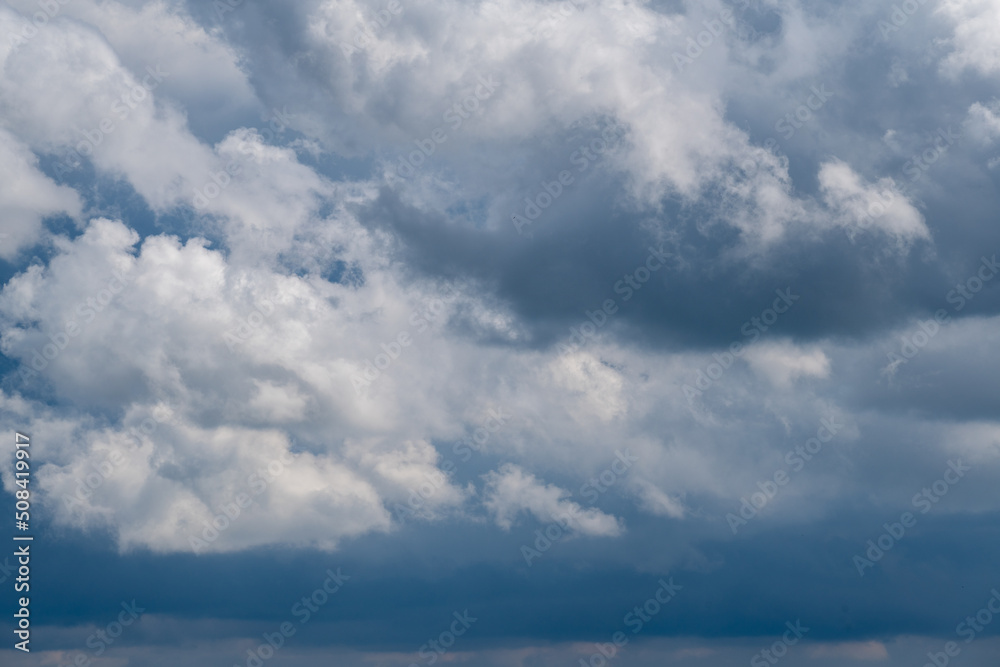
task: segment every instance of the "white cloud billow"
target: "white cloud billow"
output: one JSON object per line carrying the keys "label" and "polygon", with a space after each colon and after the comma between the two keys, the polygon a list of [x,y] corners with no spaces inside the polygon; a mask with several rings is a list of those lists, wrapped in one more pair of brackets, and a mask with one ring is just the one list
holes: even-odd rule
{"label": "white cloud billow", "polygon": [[560,522],[579,534],[592,536],[611,537],[620,535],[625,529],[620,520],[595,508],[583,508],[577,503],[567,499],[569,492],[554,485],[544,483],[514,464],[505,464],[501,468],[486,475],[485,506],[493,513],[496,523],[504,529],[510,529],[520,513],[527,512],[543,523]]}

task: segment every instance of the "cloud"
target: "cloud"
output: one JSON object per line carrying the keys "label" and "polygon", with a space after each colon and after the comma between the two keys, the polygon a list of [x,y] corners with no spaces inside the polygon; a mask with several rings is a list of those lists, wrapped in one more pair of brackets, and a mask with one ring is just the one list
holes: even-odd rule
{"label": "cloud", "polygon": [[534,476],[513,464],[506,464],[497,471],[492,471],[486,475],[485,505],[493,514],[497,525],[509,530],[520,512],[529,512],[539,521],[545,523],[558,521],[577,533],[590,536],[611,537],[620,535],[625,530],[620,520],[595,508],[582,508],[578,503],[565,499],[570,493],[554,485],[546,485]]}
{"label": "cloud", "polygon": [[624,386],[623,377],[613,368],[587,352],[577,352],[562,355],[551,362],[552,382],[565,390],[578,401],[578,408],[574,411],[578,419],[586,419],[592,415],[605,422],[624,415],[627,411],[627,403],[622,391]]}
{"label": "cloud", "polygon": [[821,348],[804,349],[786,342],[767,342],[750,348],[746,353],[746,359],[755,373],[770,380],[776,387],[787,388],[796,380],[804,377],[825,378],[830,375],[831,362]]}
{"label": "cloud", "polygon": [[[114,174],[123,174],[154,208],[170,207],[184,192],[183,181],[205,170],[211,154],[186,131],[183,113],[175,107],[155,103],[155,87],[170,72],[133,72],[124,67],[114,51],[96,30],[83,24],[56,18],[27,42],[8,48],[3,53],[3,75],[0,79],[4,124],[35,149],[59,155],[64,169],[73,169],[81,160],[91,160],[98,169]],[[6,32],[15,30],[24,19],[4,7],[0,12],[0,27]]]}
{"label": "cloud", "polygon": [[[275,429],[307,408],[307,386],[286,371],[281,385],[235,371],[245,362],[249,371],[261,349],[250,339],[240,351],[227,350],[225,334],[233,335],[267,295],[266,287],[237,274],[230,283],[224,258],[195,239],[182,246],[175,238],[149,237],[137,252],[138,236],[118,222],[96,219],[76,241],[59,240],[62,253],[44,270],[28,271],[6,284],[0,299],[4,319],[3,348],[5,355],[21,359],[22,378],[53,385],[58,396],[99,411],[128,405],[126,415],[117,427],[99,428],[83,420],[71,439],[51,453],[57,462],[39,471],[39,481],[50,502],[59,504],[58,520],[86,527],[99,520],[112,524],[122,549],[140,545],[159,550],[180,550],[240,493],[252,493],[272,461],[282,461],[286,471],[257,499],[255,519],[233,524],[210,548],[226,551],[263,543],[288,542],[333,547],[342,536],[390,526],[378,492],[357,472],[319,452],[292,452],[288,436]],[[129,460],[128,469],[108,480],[72,513],[62,500],[75,495],[93,467],[100,465],[114,451]],[[174,419],[127,455],[124,435],[160,404],[167,404]],[[255,415],[252,426],[206,425],[232,410]],[[277,303],[264,329],[283,326],[281,318],[291,303]],[[225,386],[243,386],[247,407],[234,407]],[[135,332],[127,346],[112,333],[125,329]],[[231,298],[248,289],[257,297],[245,304]],[[299,502],[304,515],[293,521],[286,515]],[[263,392],[272,399],[266,409],[254,406]],[[284,528],[260,530],[262,520]],[[129,506],[129,513],[112,511],[120,502]]]}
{"label": "cloud", "polygon": [[855,642],[827,643],[812,647],[809,650],[812,657],[821,659],[826,658],[837,658],[861,661],[883,661],[889,659],[889,654],[884,643],[877,641],[869,641],[867,642]]}
{"label": "cloud", "polygon": [[[981,149],[997,137],[990,3],[931,2],[886,39],[878,25],[893,10],[857,3],[402,1],[398,13],[373,0],[244,2],[221,14],[213,3],[68,2],[29,39],[0,43],[0,228],[5,276],[0,298],[0,426],[32,432],[37,502],[60,529],[60,596],[37,602],[68,630],[100,614],[107,596],[142,591],[174,601],[168,613],[218,619],[203,635],[219,660],[286,619],[288,585],[340,558],[358,568],[356,596],[304,633],[302,647],[361,646],[351,660],[396,660],[442,630],[433,624],[475,601],[496,620],[467,660],[574,662],[620,628],[610,610],[641,606],[667,572],[692,580],[690,601],[664,610],[621,664],[662,664],[664,655],[730,665],[795,614],[813,613],[828,634],[815,659],[914,663],[926,638],[889,641],[964,617],[960,592],[990,572],[981,537],[995,520],[998,297],[987,259],[1000,248],[994,163]],[[888,578],[855,580],[849,558],[958,455],[976,463],[976,472],[921,520],[921,533],[881,563]],[[587,537],[524,573],[516,540],[554,520]],[[741,534],[733,537],[723,518],[782,471],[790,480]],[[0,34],[22,30],[39,5],[21,0],[0,7]],[[798,471],[792,463],[824,419],[844,426]],[[801,296],[778,323],[748,329],[774,302],[776,289]],[[878,372],[917,331],[928,341],[888,376]],[[89,544],[98,591],[82,589],[75,547]],[[620,450],[639,460],[604,487]],[[951,319],[932,334],[920,327],[941,308]],[[967,131],[944,150],[934,137],[961,125]],[[914,605],[906,593],[918,582],[935,605]],[[691,399],[684,389],[708,372],[713,383]],[[930,150],[935,162],[904,183]],[[171,572],[155,582],[129,572]]]}
{"label": "cloud", "polygon": [[37,157],[27,147],[8,132],[0,129],[0,208],[4,212],[3,235],[0,239],[0,258],[10,261],[14,259],[20,250],[41,240],[43,232],[42,220],[49,215],[63,214],[75,218],[81,214],[82,205],[78,194],[70,188],[58,185],[39,170]]}
{"label": "cloud", "polygon": [[1000,134],[1000,101],[995,100],[988,104],[977,102],[970,106],[968,110],[967,124],[969,129],[976,138],[985,143],[992,143]]}
{"label": "cloud", "polygon": [[972,69],[985,76],[993,74],[996,70],[1000,70],[1000,44],[997,37],[995,27],[1000,18],[1000,8],[988,0],[943,0],[935,10],[954,24],[954,35],[949,41],[952,51],[941,63],[941,69],[947,75],[955,77],[967,69]]}
{"label": "cloud", "polygon": [[901,192],[892,179],[882,179],[874,184],[868,184],[845,162],[833,161],[822,164],[818,175],[820,187],[826,204],[833,209],[835,224],[853,233],[870,229],[881,231],[895,240],[897,248],[904,250],[918,239],[930,239],[930,233],[922,216]]}
{"label": "cloud", "polygon": [[[346,466],[309,452],[291,453],[288,439],[274,431],[229,428],[205,429],[180,421],[159,426],[156,440],[132,445],[124,434],[111,431],[90,433],[72,443],[84,453],[61,465],[49,464],[39,469],[38,482],[49,498],[57,522],[75,526],[111,528],[122,551],[140,547],[159,552],[190,551],[196,553],[233,551],[257,545],[276,543],[333,549],[341,539],[375,529],[388,530],[390,522],[375,490]],[[102,469],[111,471],[101,484]]]}
{"label": "cloud", "polygon": [[675,498],[668,495],[652,484],[644,480],[639,480],[635,484],[639,494],[642,508],[646,511],[656,515],[665,516],[678,519],[683,518],[685,513],[682,502]]}

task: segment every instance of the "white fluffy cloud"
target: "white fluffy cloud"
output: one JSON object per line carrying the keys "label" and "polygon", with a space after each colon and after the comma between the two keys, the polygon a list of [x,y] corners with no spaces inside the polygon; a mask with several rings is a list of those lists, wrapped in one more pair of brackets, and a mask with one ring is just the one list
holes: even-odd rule
{"label": "white fluffy cloud", "polygon": [[3,217],[2,234],[0,238],[0,258],[13,261],[19,250],[39,240],[42,232],[42,219],[47,215],[64,214],[75,218],[80,215],[82,206],[78,194],[70,188],[58,185],[39,171],[36,156],[23,144],[8,132],[0,129],[0,207]]}
{"label": "white fluffy cloud", "polygon": [[987,104],[977,102],[970,106],[966,122],[966,126],[975,138],[984,143],[991,143],[1000,137],[1000,101],[994,100]]}
{"label": "white fluffy cloud", "polygon": [[489,473],[486,478],[487,483],[485,505],[493,514],[498,525],[506,529],[511,528],[519,513],[528,512],[539,521],[545,523],[558,522],[569,530],[583,535],[611,537],[619,535],[624,528],[620,520],[595,508],[583,508],[577,503],[567,499],[569,492],[554,485],[547,485],[514,464],[506,464],[497,471]]}
{"label": "white fluffy cloud", "polygon": [[[42,27],[30,40],[1,49],[3,72],[0,81],[3,101],[0,105],[4,125],[36,149],[59,155],[68,170],[82,157],[91,159],[97,167],[115,176],[124,175],[154,208],[169,206],[185,195],[185,179],[207,176],[210,152],[187,133],[183,113],[174,107],[155,104],[155,88],[162,73],[133,72],[124,67],[116,53],[93,27],[67,20],[56,20]],[[0,31],[18,31],[24,19],[7,8],[0,8]]]}
{"label": "white fluffy cloud", "polygon": [[[285,52],[251,2],[211,30],[166,3],[78,3],[23,44],[0,44],[0,165],[5,259],[44,236],[41,218],[63,212],[77,220],[83,234],[47,238],[56,253],[45,265],[21,266],[0,295],[0,344],[32,396],[48,395],[64,412],[7,392],[11,423],[30,419],[51,461],[39,477],[61,520],[76,526],[111,525],[123,545],[179,550],[271,460],[288,461],[246,513],[206,548],[221,551],[289,541],[331,547],[347,536],[392,529],[391,509],[418,495],[425,518],[476,515],[483,502],[503,527],[525,512],[544,522],[576,509],[583,534],[613,536],[624,530],[616,516],[573,502],[567,490],[543,483],[551,470],[581,481],[610,465],[618,448],[630,447],[641,460],[620,489],[649,514],[675,519],[687,515],[680,497],[732,498],[772,467],[776,437],[794,424],[813,423],[834,404],[828,384],[835,371],[857,358],[821,340],[813,347],[761,342],[696,402],[681,390],[711,361],[711,354],[615,342],[613,333],[570,354],[518,346],[535,341],[512,307],[470,280],[425,281],[401,263],[392,232],[358,222],[357,212],[390,184],[403,201],[433,215],[462,211],[447,223],[489,231],[505,225],[528,189],[570,167],[572,150],[612,126],[622,138],[588,165],[595,186],[616,182],[615,205],[643,217],[643,230],[667,239],[679,233],[663,202],[707,209],[695,232],[732,231],[763,260],[792,233],[874,230],[897,252],[932,238],[927,221],[889,176],[858,174],[859,161],[824,157],[805,176],[818,178],[818,195],[802,194],[779,152],[761,147],[737,121],[733,99],[753,86],[783,102],[851,42],[820,34],[820,26],[796,3],[767,3],[783,20],[783,30],[753,39],[728,29],[683,69],[674,60],[722,9],[720,2],[674,14],[645,3],[583,3],[555,19],[546,6],[527,2],[412,3],[384,26],[373,25],[373,4],[333,0],[280,5],[307,53]],[[180,214],[192,222],[190,236],[140,235],[125,222],[85,215],[79,194],[39,171],[39,154],[62,160],[73,149],[91,160],[101,178],[122,179],[159,215]],[[510,460],[476,490],[444,468],[450,446],[477,430],[498,407],[514,416],[483,445],[491,466]],[[411,180],[394,176],[392,165],[445,122],[443,114],[494,75],[499,83]],[[297,141],[271,140],[243,124],[245,112],[287,106]],[[115,451],[126,461],[85,500],[67,509],[62,501]],[[193,130],[230,114],[241,117],[209,142]],[[24,18],[2,6],[0,33],[21,28]],[[163,416],[154,436],[128,434],[154,415]],[[366,46],[344,49],[363,23],[372,33]],[[352,279],[331,282],[320,277],[338,262]],[[994,109],[979,104],[970,113],[992,129]],[[458,321],[494,342],[485,344],[453,324]],[[145,65],[166,71],[162,82],[148,76]],[[750,430],[767,446],[744,447]],[[334,178],[344,156],[358,160]],[[840,33],[859,28],[845,17]]]}
{"label": "white fluffy cloud", "polygon": [[942,0],[936,11],[951,21],[954,26],[954,34],[950,42],[952,51],[942,63],[942,70],[952,76],[957,76],[965,69],[972,69],[986,75],[994,74],[1000,67],[1000,40],[996,28],[1000,20],[1000,6],[991,0]]}
{"label": "white fluffy cloud", "polygon": [[930,233],[922,216],[902,193],[890,177],[873,184],[866,183],[847,163],[839,161],[823,163],[819,173],[819,182],[825,203],[834,210],[834,223],[846,229],[852,235],[869,230],[879,230],[894,239],[899,249],[906,249],[914,240],[930,238]]}

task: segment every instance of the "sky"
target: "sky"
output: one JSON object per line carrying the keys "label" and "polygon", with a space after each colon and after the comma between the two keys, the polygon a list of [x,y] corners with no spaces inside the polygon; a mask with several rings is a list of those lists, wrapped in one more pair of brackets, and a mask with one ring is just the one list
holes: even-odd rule
{"label": "sky", "polygon": [[[0,0],[0,505],[1,664],[22,667],[268,667],[581,666],[986,667],[1000,662],[1000,498],[1000,262],[1000,3],[996,0],[217,0]],[[30,522],[15,524],[17,492],[27,488]],[[29,543],[30,576],[19,577],[17,549]]]}

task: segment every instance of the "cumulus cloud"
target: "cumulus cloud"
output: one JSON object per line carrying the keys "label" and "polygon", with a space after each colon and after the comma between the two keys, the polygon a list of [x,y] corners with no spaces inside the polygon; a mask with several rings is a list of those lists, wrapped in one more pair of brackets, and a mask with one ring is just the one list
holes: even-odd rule
{"label": "cumulus cloud", "polygon": [[8,132],[0,129],[0,208],[3,212],[3,232],[0,238],[0,257],[9,261],[17,256],[18,251],[40,240],[43,229],[42,221],[47,216],[61,214],[76,218],[80,215],[82,206],[79,195],[70,188],[58,185],[39,170],[37,157],[27,147]]}
{"label": "cumulus cloud", "polygon": [[941,63],[942,71],[951,76],[956,76],[966,69],[972,69],[984,75],[991,75],[1000,68],[1000,45],[995,28],[1000,18],[1000,8],[989,0],[943,0],[935,10],[951,21],[954,27],[953,37],[949,41],[952,51]]}
{"label": "cumulus cloud", "polygon": [[992,143],[1000,134],[1000,101],[994,100],[987,104],[977,102],[969,107],[966,122],[970,132],[978,139],[985,143]]}
{"label": "cumulus cloud", "polygon": [[906,249],[917,239],[930,239],[930,233],[921,214],[900,190],[891,178],[880,179],[877,183],[868,183],[847,164],[841,161],[823,163],[818,174],[819,182],[824,201],[833,211],[833,223],[854,234],[871,229],[880,231],[894,239],[899,249]]}
{"label": "cumulus cloud", "polygon": [[[389,529],[389,518],[374,488],[343,464],[309,453],[290,454],[288,440],[279,432],[229,428],[205,429],[186,423],[166,423],[157,428],[155,442],[129,443],[127,435],[108,431],[88,434],[74,443],[84,453],[63,465],[50,464],[39,469],[39,483],[49,496],[57,521],[71,525],[110,527],[123,551],[140,546],[159,551],[225,552],[270,542],[333,549],[342,538],[378,529]],[[111,473],[100,483],[92,476],[94,489],[88,487],[87,476],[102,475],[102,466]]]}
{"label": "cumulus cloud", "polygon": [[558,522],[566,528],[583,535],[607,537],[619,536],[625,528],[620,520],[595,508],[583,508],[577,503],[567,499],[569,492],[554,485],[546,484],[514,464],[506,464],[497,471],[493,471],[486,475],[485,506],[492,512],[497,525],[509,530],[520,513],[527,512],[543,523]]}
{"label": "cumulus cloud", "polygon": [[829,376],[831,364],[829,359],[820,347],[805,349],[787,342],[767,342],[752,347],[745,353],[747,361],[754,372],[768,379],[777,387],[788,388],[797,379],[806,377],[825,378]]}
{"label": "cumulus cloud", "polygon": [[665,493],[653,484],[645,480],[638,480],[636,484],[641,503],[641,507],[646,511],[656,515],[666,516],[678,519],[685,515],[683,504],[680,500]]}
{"label": "cumulus cloud", "polygon": [[[124,404],[141,411],[166,401],[185,428],[179,434],[215,434],[223,428],[292,447],[335,474],[353,475],[353,493],[364,508],[348,533],[388,529],[386,510],[429,484],[434,493],[417,493],[429,518],[460,515],[472,498],[467,485],[440,468],[448,445],[474,430],[488,408],[501,405],[519,416],[484,451],[518,462],[490,480],[494,504],[502,481],[521,482],[546,502],[495,514],[510,522],[519,510],[543,516],[575,506],[559,490],[532,481],[547,470],[571,467],[581,476],[601,468],[620,437],[646,452],[648,471],[632,488],[644,510],[659,516],[683,516],[678,496],[692,492],[724,493],[728,479],[742,475],[724,464],[727,439],[696,436],[664,452],[664,438],[649,438],[651,422],[664,432],[694,433],[686,404],[675,405],[684,373],[696,374],[698,359],[681,351],[644,351],[617,339],[567,354],[538,348],[534,323],[474,275],[451,280],[425,276],[408,264],[402,244],[391,226],[375,226],[358,214],[382,199],[386,185],[373,180],[334,180],[310,163],[310,154],[266,139],[261,130],[235,125],[213,145],[198,139],[181,110],[204,91],[182,89],[198,67],[211,67],[232,91],[244,90],[232,66],[235,48],[222,38],[233,25],[203,31],[191,17],[155,3],[108,13],[78,9],[78,21],[52,21],[38,36],[4,54],[5,124],[37,151],[77,150],[110,113],[115,125],[86,155],[100,173],[123,176],[156,212],[187,208],[204,235],[140,237],[123,223],[94,219],[77,239],[56,237],[57,254],[47,266],[28,267],[4,287],[2,350],[33,385],[83,409],[110,414]],[[581,6],[565,17],[554,40],[535,31],[551,17],[526,4],[501,13],[496,5],[432,7],[415,3],[353,50],[340,47],[362,22],[375,31],[362,4],[329,3],[288,8],[304,17],[306,43],[331,76],[318,79],[311,94],[283,86],[315,75],[286,53],[281,77],[246,52],[264,108],[288,102],[290,127],[326,149],[394,161],[439,125],[447,127],[441,113],[473,95],[482,78],[501,71],[495,93],[450,133],[416,179],[390,181],[401,199],[420,212],[483,197],[479,222],[488,231],[529,180],[509,177],[509,166],[532,158],[583,176],[614,176],[623,214],[645,211],[640,230],[654,240],[678,240],[668,221],[653,214],[665,195],[693,211],[714,200],[701,231],[708,236],[725,227],[766,258],[804,226],[842,228],[896,190],[889,179],[868,184],[844,162],[823,162],[818,179],[828,212],[797,191],[786,161],[726,120],[725,79],[710,76],[747,36],[728,33],[690,65],[705,70],[706,78],[677,67],[669,56],[714,16],[655,10],[647,5]],[[166,62],[178,47],[171,39],[200,46],[120,120],[112,109],[147,76],[136,69],[136,38],[126,28],[142,18],[174,28],[174,38],[162,39],[155,46]],[[781,391],[802,378],[827,380],[831,363],[821,350],[766,344],[747,356],[751,371]],[[903,248],[930,235],[921,215],[899,194],[872,223]],[[188,523],[221,500],[199,494],[187,480],[155,488],[176,496],[168,504]],[[563,158],[547,160],[525,139],[551,131],[574,139]],[[584,173],[572,159],[601,129],[618,128]],[[219,549],[290,539],[280,532],[220,537]],[[163,534],[147,538],[161,550],[184,543],[179,518],[166,522]],[[617,519],[588,509],[588,531],[616,534]],[[127,527],[130,544],[161,518],[132,517]],[[248,32],[229,35],[237,43],[260,28],[251,5],[240,18]],[[747,397],[742,375],[718,395]],[[483,382],[483,367],[505,378],[498,386]],[[476,38],[454,42],[443,39],[456,29]],[[76,78],[65,76],[58,63],[73,60]],[[811,30],[800,14],[788,18],[797,30]],[[524,261],[503,248],[498,252],[515,266]],[[444,229],[460,230],[469,220],[451,220]],[[51,90],[61,90],[62,104],[49,104]],[[580,40],[592,40],[593,51],[576,49]],[[481,50],[481,38],[505,49]]]}
{"label": "cumulus cloud", "polygon": [[[23,44],[8,44],[3,55],[3,75],[0,79],[4,125],[37,150],[60,155],[64,170],[74,168],[83,160],[92,160],[96,167],[115,175],[123,174],[154,208],[169,206],[185,195],[185,180],[206,177],[211,153],[187,132],[183,113],[176,107],[155,103],[155,87],[170,73],[156,70],[133,72],[124,67],[116,53],[93,26],[56,18]],[[0,8],[0,27],[5,33],[18,31],[25,19],[7,8]]]}
{"label": "cumulus cloud", "polygon": [[[244,3],[220,14],[215,4],[82,0],[66,4],[30,38],[0,43],[0,253],[6,273],[0,297],[0,348],[9,372],[0,393],[0,425],[32,431],[38,458],[36,498],[60,527],[113,533],[119,551],[229,553],[284,545],[295,554],[336,550],[378,568],[387,554],[422,549],[426,562],[510,564],[502,542],[521,523],[563,523],[574,533],[620,571],[660,574],[679,566],[747,581],[777,559],[753,540],[730,547],[722,517],[779,470],[827,418],[845,424],[747,531],[804,531],[796,548],[832,550],[855,539],[850,512],[904,508],[950,456],[975,460],[983,476],[949,498],[948,513],[995,512],[993,495],[972,493],[995,477],[997,303],[988,260],[997,247],[993,177],[979,144],[997,139],[1000,113],[982,86],[996,71],[992,2],[946,0],[877,42],[879,10],[860,3],[766,3],[403,1],[399,12],[362,0]],[[904,185],[906,160],[926,154],[926,138],[958,120],[974,140],[949,143],[947,157]],[[901,342],[941,307],[952,317],[916,355],[880,374]],[[780,287],[802,299],[750,345],[743,324],[768,307]],[[859,638],[818,648],[816,658],[882,660],[893,646]],[[638,460],[589,504],[573,495],[628,449]],[[37,5],[21,0],[0,7],[0,34],[20,33]],[[715,363],[726,368],[694,397],[685,392]],[[828,83],[829,100],[803,102]]]}
{"label": "cumulus cloud", "polygon": [[[299,326],[297,317],[288,318],[288,309],[309,301],[312,290],[296,278],[281,291],[281,278],[231,273],[223,257],[196,239],[184,244],[168,237],[148,237],[138,249],[138,236],[119,222],[98,219],[76,241],[58,240],[62,253],[45,269],[36,268],[11,280],[0,295],[3,353],[21,361],[20,374],[26,381],[49,384],[59,396],[98,411],[125,405],[139,413],[165,401],[176,419],[130,454],[130,469],[108,482],[74,513],[59,514],[65,522],[89,525],[98,518],[112,522],[123,548],[140,544],[160,550],[184,549],[193,530],[254,483],[248,481],[253,473],[282,458],[286,473],[276,480],[256,506],[278,513],[271,518],[288,529],[260,532],[257,518],[225,532],[212,547],[227,550],[255,544],[287,541],[331,547],[341,536],[388,527],[387,513],[374,483],[399,488],[403,497],[423,475],[439,479],[432,448],[405,443],[397,453],[378,454],[375,446],[344,448],[354,461],[355,470],[319,451],[291,453],[289,438],[278,429],[292,421],[303,421],[313,405],[331,400],[319,387],[325,380],[311,359],[300,367],[293,357],[313,340],[283,328]],[[83,422],[71,441],[61,444],[66,463],[39,471],[42,487],[57,500],[74,491],[94,466],[123,447],[126,418],[119,429],[96,430]],[[280,518],[297,501],[315,509],[315,518],[301,521]],[[342,380],[346,393],[348,366],[334,357],[323,362]],[[254,426],[208,425],[221,415],[231,423],[244,414]],[[233,406],[234,387],[245,396],[246,405]],[[127,348],[113,332],[132,330]],[[129,504],[130,514],[110,512],[118,502]],[[458,497],[447,484],[440,502]],[[280,336],[280,346],[253,339]],[[322,529],[314,522],[327,515],[330,525]],[[95,393],[94,382],[99,378],[104,390]],[[78,449],[87,453],[82,458],[69,456]],[[272,368],[261,377],[254,369]]]}
{"label": "cumulus cloud", "polygon": [[574,411],[578,419],[586,419],[593,415],[605,422],[626,414],[627,404],[622,392],[624,384],[622,376],[608,364],[585,352],[577,352],[561,356],[552,362],[551,370],[553,383],[567,391],[571,396],[575,396],[579,407]]}

